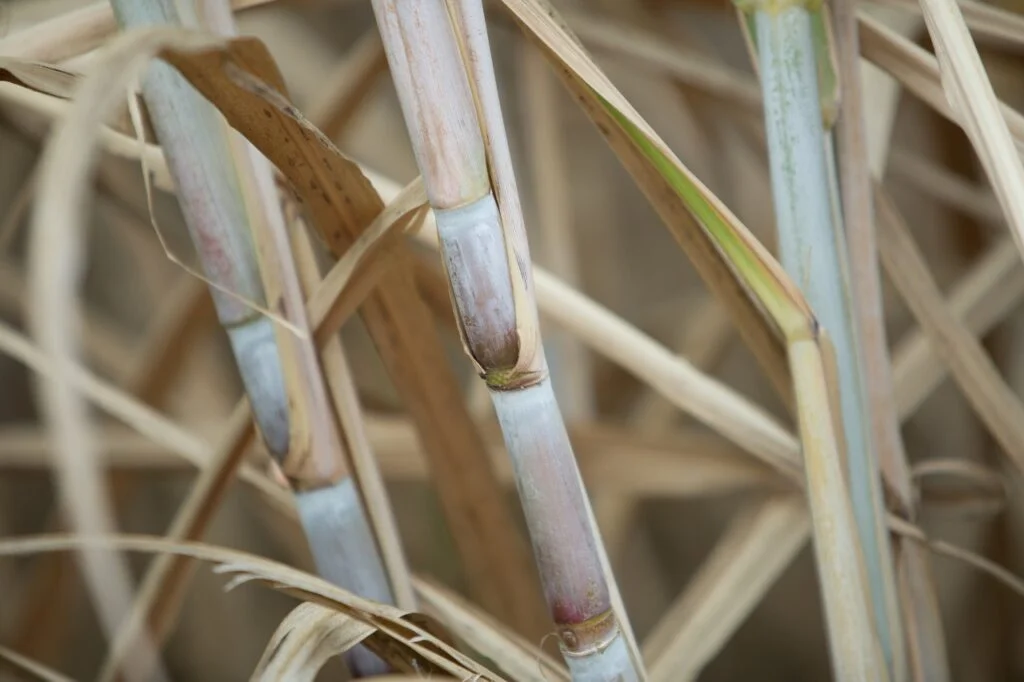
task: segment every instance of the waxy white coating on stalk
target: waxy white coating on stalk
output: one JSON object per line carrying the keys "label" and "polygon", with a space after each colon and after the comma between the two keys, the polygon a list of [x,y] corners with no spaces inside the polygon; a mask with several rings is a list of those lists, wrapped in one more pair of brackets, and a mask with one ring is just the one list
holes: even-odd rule
{"label": "waxy white coating on stalk", "polygon": [[[281,364],[269,321],[261,320],[248,302],[265,306],[265,294],[252,238],[248,226],[248,215],[220,115],[176,70],[161,61],[151,63],[143,83],[143,94],[177,188],[184,217],[207,279],[212,283],[211,290],[220,323],[228,329],[236,360],[261,432],[272,454],[279,459],[287,453],[289,442],[288,401]],[[126,28],[180,23],[173,0],[112,0],[118,22]]]}
{"label": "waxy white coating on stalk", "polygon": [[[550,381],[546,378],[526,388],[510,390],[491,390],[491,397],[509,454],[547,600],[557,627],[564,656],[576,680],[635,680],[637,674],[625,640],[612,612],[609,592],[596,544],[598,536],[587,509],[578,469]],[[596,628],[594,641],[579,641],[594,624],[607,618],[608,629]]]}
{"label": "waxy white coating on stalk", "polygon": [[289,418],[287,401],[280,398],[287,395],[286,384],[276,342],[273,324],[267,317],[258,317],[237,326],[226,328],[246,393],[252,405],[254,416],[270,452],[278,457],[288,452],[289,445]]}
{"label": "waxy white coating on stalk", "polygon": [[[319,574],[328,581],[364,598],[391,605],[394,600],[373,534],[368,523],[358,491],[351,478],[346,478],[333,486],[297,493],[296,504]],[[360,676],[387,674],[390,670],[386,663],[364,647],[358,646],[347,653],[346,658],[353,672]]]}
{"label": "waxy white coating on stalk", "polygon": [[816,60],[810,15],[802,5],[755,12],[761,76],[765,102],[765,117],[780,256],[784,267],[802,291],[835,345],[841,410],[847,457],[849,489],[875,614],[874,623],[889,666],[892,667],[891,630],[887,606],[895,601],[885,591],[893,586],[891,558],[882,551],[889,539],[878,521],[883,511],[877,485],[878,467],[868,443],[862,380],[853,327],[852,308],[844,278],[845,269],[840,250],[845,238],[834,224],[818,87]]}
{"label": "waxy white coating on stalk", "polygon": [[[361,596],[388,604],[395,604],[392,587],[358,488],[353,479],[346,478],[327,487],[296,493],[296,505],[319,572],[324,578]],[[245,150],[239,169],[243,186],[260,196],[262,207],[261,215],[268,223],[265,227],[274,237],[272,249],[276,250],[277,262],[269,266],[279,268],[282,300],[292,319],[303,329],[309,329],[310,324],[304,304],[307,291],[303,291],[302,275],[311,275],[308,283],[311,289],[320,283],[315,264],[308,274],[300,268],[288,236],[285,218],[269,161],[247,142],[239,141]],[[343,448],[323,381],[316,348],[309,344],[296,349],[310,380],[305,389],[312,392],[315,403],[328,408],[321,412],[329,417],[326,422],[315,426],[311,444],[314,451],[326,454],[328,458],[342,459]],[[237,35],[229,0],[204,0],[198,9],[209,27],[226,36]],[[357,677],[387,674],[391,670],[386,663],[361,644],[346,652],[345,656],[351,672]],[[350,403],[358,405],[350,378],[342,380],[351,394]],[[348,374],[340,344],[337,352],[344,374]],[[365,438],[365,434],[349,432],[348,439]],[[399,546],[394,561],[405,563]],[[284,393],[284,378],[279,373],[273,378],[281,380],[280,392]],[[343,430],[346,416],[339,414]],[[350,425],[357,430],[363,426],[359,423]],[[380,487],[379,472],[373,472]],[[274,331],[265,319],[272,337]],[[280,369],[279,361],[272,366]],[[338,409],[344,411],[339,401]]]}
{"label": "waxy white coating on stalk", "polygon": [[[265,296],[249,224],[245,194],[238,173],[251,169],[234,167],[230,133],[215,110],[172,68],[160,62],[152,64],[144,85],[144,93],[176,183],[187,222],[208,277],[215,283],[259,305],[265,305]],[[363,597],[393,604],[392,592],[354,482],[347,477],[338,483],[296,494],[296,505],[320,574],[328,580]],[[288,392],[272,321],[256,314],[245,303],[213,290],[220,320],[225,327],[256,419],[269,449],[280,461],[289,451],[290,440]],[[119,21],[128,26],[180,23],[171,0],[113,0]],[[249,147],[249,155],[241,162],[250,161],[254,184],[263,195],[266,216],[284,235],[285,227],[269,164]],[[346,657],[355,676],[387,674],[390,666],[362,646],[350,650]],[[204,2],[205,16],[227,35],[234,33],[228,5]],[[290,253],[286,250],[278,267],[293,270],[283,277],[294,286],[293,297],[299,299],[302,327],[309,327]],[[321,452],[339,457],[341,445],[335,429],[319,440]],[[319,367],[313,367],[311,373],[319,380]],[[321,404],[331,404],[324,394]]]}
{"label": "waxy white coating on stalk", "polygon": [[492,193],[461,208],[434,211],[442,257],[450,283],[457,314],[469,352],[482,371],[513,368],[518,354],[515,305],[498,209]]}
{"label": "waxy white coating on stalk", "polygon": [[614,638],[608,646],[602,650],[585,656],[564,655],[571,679],[575,682],[635,682],[639,679],[632,662],[626,642],[621,632],[617,631]]}
{"label": "waxy white coating on stalk", "polygon": [[[247,227],[248,218],[224,133],[225,127],[218,112],[172,66],[156,60],[148,68],[142,86],[144,98],[177,189],[184,216],[205,275],[215,286],[233,293],[234,297],[212,288],[220,322],[233,325],[251,316],[254,311],[245,301],[264,304],[264,294],[253,243]],[[126,28],[180,23],[172,0],[113,0],[112,4],[119,22]]]}

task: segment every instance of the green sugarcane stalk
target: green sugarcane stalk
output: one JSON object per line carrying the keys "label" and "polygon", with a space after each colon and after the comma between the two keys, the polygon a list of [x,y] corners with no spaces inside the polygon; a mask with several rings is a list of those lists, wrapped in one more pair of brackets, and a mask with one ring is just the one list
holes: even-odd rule
{"label": "green sugarcane stalk", "polygon": [[[267,447],[297,488],[296,505],[318,572],[328,580],[355,593],[384,603],[394,603],[391,588],[356,486],[347,471],[333,414],[328,416],[323,438],[313,445],[314,474],[300,458],[290,457],[289,398],[274,324],[257,309],[266,309],[267,301],[250,224],[246,196],[277,197],[270,164],[256,153],[235,155],[227,130],[215,108],[196,92],[178,72],[163,62],[152,63],[143,83],[143,94],[178,190],[185,220],[213,295],[219,320],[228,334],[253,413]],[[182,22],[173,0],[111,0],[117,20],[123,28]],[[345,657],[356,677],[388,672],[385,662],[363,647],[354,647]],[[227,35],[235,31],[227,3],[205,3],[203,18]],[[267,218],[277,222],[283,235],[284,218],[278,203],[273,199],[262,201],[260,208],[277,213]],[[306,379],[322,381],[317,368],[311,367]],[[280,264],[291,256],[285,243]],[[186,18],[198,21],[199,13]],[[324,394],[323,406],[331,404]]]}
{"label": "green sugarcane stalk", "polygon": [[[486,140],[480,117],[501,120],[492,89],[473,90],[474,76],[493,80],[489,51],[474,61],[463,55],[444,0],[374,0],[373,6],[428,199],[436,217],[442,259],[465,349],[488,387],[512,463],[547,601],[558,632],[562,651],[574,680],[639,680],[638,671],[615,613],[601,558],[600,539],[595,530],[564,423],[549,379],[533,301],[529,258],[518,197],[509,177],[495,178],[489,173],[488,143],[492,154],[509,154],[502,126],[488,128]],[[453,10],[463,44],[487,38],[481,9],[475,6]],[[472,60],[476,73],[468,74],[464,62]]]}
{"label": "green sugarcane stalk", "polygon": [[896,659],[895,651],[902,651],[902,631],[895,609],[895,580],[879,489],[878,468],[868,435],[866,407],[852,304],[848,287],[845,242],[834,197],[834,166],[830,163],[824,125],[835,118],[835,79],[830,50],[821,47],[827,40],[820,27],[828,25],[820,13],[799,2],[755,2],[744,8],[752,13],[764,100],[772,185],[781,262],[800,287],[834,342],[849,486],[872,603],[874,624],[889,671],[902,680],[905,661]]}

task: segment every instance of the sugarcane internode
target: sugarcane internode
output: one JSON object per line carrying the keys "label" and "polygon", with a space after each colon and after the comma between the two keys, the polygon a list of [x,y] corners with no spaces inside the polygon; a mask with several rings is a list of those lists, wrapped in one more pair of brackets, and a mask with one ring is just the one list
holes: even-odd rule
{"label": "sugarcane internode", "polygon": [[488,386],[496,390],[513,390],[533,385],[547,376],[543,364],[525,367],[521,360],[522,347],[517,320],[517,312],[510,274],[510,263],[497,203],[492,192],[488,191],[484,196],[457,208],[434,208],[443,262],[464,345]]}

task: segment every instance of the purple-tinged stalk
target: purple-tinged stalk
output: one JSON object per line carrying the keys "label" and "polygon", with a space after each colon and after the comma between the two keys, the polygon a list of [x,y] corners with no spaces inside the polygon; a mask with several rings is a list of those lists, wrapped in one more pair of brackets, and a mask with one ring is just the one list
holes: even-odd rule
{"label": "purple-tinged stalk", "polygon": [[508,147],[500,117],[489,52],[464,55],[460,50],[486,36],[479,3],[461,3],[453,9],[454,27],[444,0],[409,2],[374,0],[373,5],[413,148],[436,219],[442,259],[464,346],[488,387],[512,463],[548,605],[558,631],[562,652],[575,680],[637,680],[640,675],[612,606],[611,592],[601,558],[601,547],[560,411],[550,383],[539,332],[522,214],[510,168]]}
{"label": "purple-tinged stalk", "polygon": [[[159,61],[151,64],[143,83],[143,94],[155,129],[165,151],[187,225],[213,296],[218,319],[228,334],[245,389],[251,401],[255,418],[268,449],[280,458],[289,448],[289,418],[284,374],[274,338],[274,324],[255,307],[266,307],[266,297],[248,224],[245,204],[232,161],[232,153],[216,111],[171,66]],[[177,13],[171,0],[113,0],[113,7],[119,23],[125,28],[161,24],[180,24]]]}
{"label": "purple-tinged stalk", "polygon": [[[303,340],[277,328],[260,309],[281,307],[290,323],[309,333],[310,328],[271,169],[267,161],[227,128],[217,112],[169,64],[152,63],[143,83],[143,94],[168,161],[189,230],[213,296],[219,320],[227,331],[254,416],[267,447],[296,490],[296,506],[319,573],[330,581],[363,596],[392,604],[392,590],[358,492],[350,477],[338,426],[324,382],[311,332]],[[235,33],[228,5],[211,1],[196,10],[183,3],[190,16],[180,16],[173,0],[112,0],[116,16],[122,27],[205,22],[224,34]],[[356,677],[385,673],[389,669],[383,661],[361,646],[348,651],[346,658]],[[260,233],[260,250],[254,242],[253,231]]]}

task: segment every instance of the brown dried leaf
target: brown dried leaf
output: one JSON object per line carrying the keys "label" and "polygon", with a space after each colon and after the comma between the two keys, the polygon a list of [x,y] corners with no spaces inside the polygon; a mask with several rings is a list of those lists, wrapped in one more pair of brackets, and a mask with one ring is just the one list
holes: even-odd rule
{"label": "brown dried leaf", "polygon": [[307,602],[298,606],[282,621],[269,642],[251,678],[255,682],[312,682],[324,664],[333,657],[344,653],[375,632],[373,626],[317,604]]}

